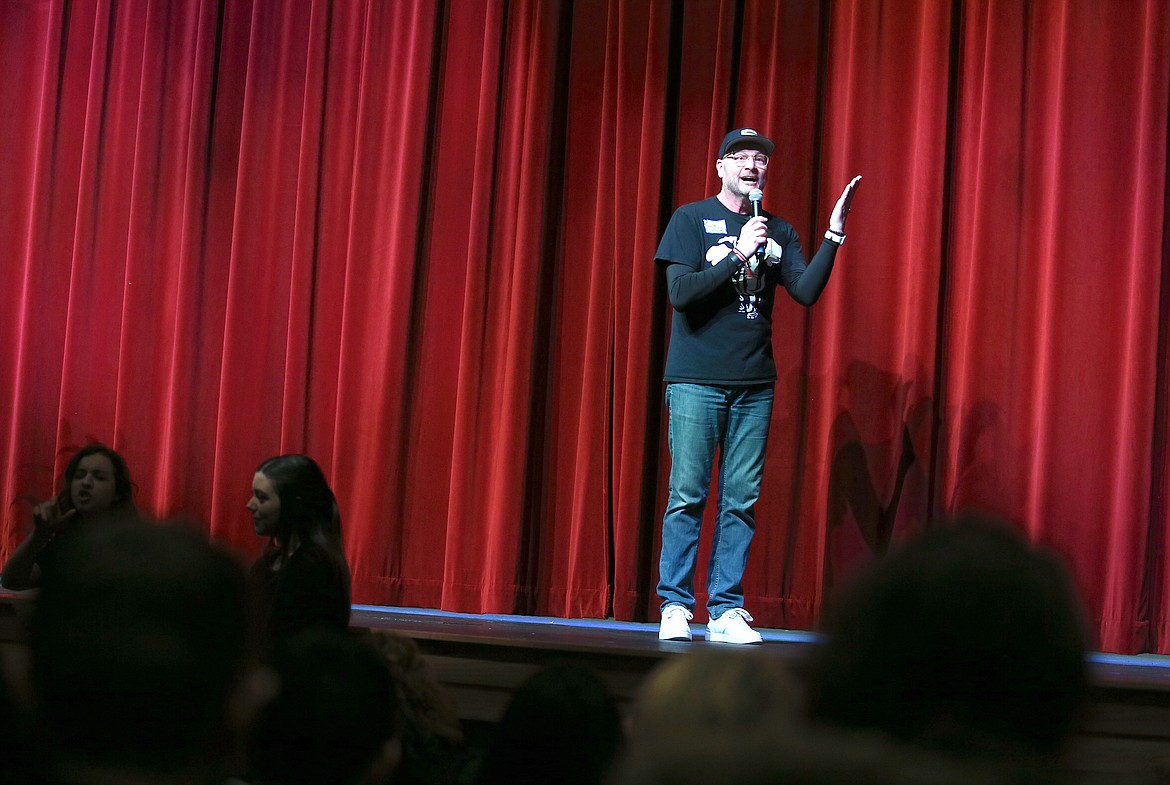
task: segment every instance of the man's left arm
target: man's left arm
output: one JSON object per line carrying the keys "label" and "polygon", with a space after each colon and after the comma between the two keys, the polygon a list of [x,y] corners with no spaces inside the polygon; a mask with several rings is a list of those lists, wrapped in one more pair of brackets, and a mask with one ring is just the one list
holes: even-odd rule
{"label": "man's left arm", "polygon": [[783,284],[792,298],[802,305],[811,306],[818,300],[826,285],[833,267],[837,250],[845,240],[845,226],[857,186],[862,178],[859,174],[849,182],[838,199],[830,216],[829,228],[814,257],[805,266],[799,240],[794,237],[791,244],[793,253],[784,253],[782,274]]}

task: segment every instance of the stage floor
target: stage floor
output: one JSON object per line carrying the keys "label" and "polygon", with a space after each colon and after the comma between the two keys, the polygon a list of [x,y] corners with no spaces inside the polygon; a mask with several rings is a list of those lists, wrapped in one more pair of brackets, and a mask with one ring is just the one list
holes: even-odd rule
{"label": "stage floor", "polygon": [[[695,638],[692,642],[659,641],[657,637],[658,624],[594,619],[573,619],[495,614],[467,614],[416,608],[355,605],[352,622],[355,626],[393,630],[419,640],[492,644],[517,648],[553,649],[567,653],[608,653],[657,659],[692,650],[697,646],[725,646],[704,640],[705,624],[691,622]],[[1088,655],[1091,679],[1096,686],[1133,687],[1170,693],[1170,656],[1149,654],[1123,655],[1093,652]],[[763,638],[763,645],[780,655],[799,656],[818,639],[814,632],[758,628]]]}

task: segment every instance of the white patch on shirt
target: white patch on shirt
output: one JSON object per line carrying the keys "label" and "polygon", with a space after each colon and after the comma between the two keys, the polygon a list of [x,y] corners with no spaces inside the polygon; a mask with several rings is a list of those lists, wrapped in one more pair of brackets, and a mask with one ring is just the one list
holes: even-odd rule
{"label": "white patch on shirt", "polygon": [[781,257],[784,249],[772,238],[768,238],[765,250],[765,261],[769,266],[773,266],[781,261]]}
{"label": "white patch on shirt", "polygon": [[726,221],[722,219],[716,220],[704,219],[703,221],[705,234],[727,234]]}
{"label": "white patch on shirt", "polygon": [[717,264],[725,258],[731,251],[734,246],[735,240],[733,236],[727,235],[719,240],[716,244],[708,248],[705,255],[706,260],[713,266]]}

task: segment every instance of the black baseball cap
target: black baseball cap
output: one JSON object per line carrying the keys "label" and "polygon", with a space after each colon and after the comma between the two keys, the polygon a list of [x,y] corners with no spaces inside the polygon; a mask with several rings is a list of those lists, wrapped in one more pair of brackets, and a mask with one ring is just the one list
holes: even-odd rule
{"label": "black baseball cap", "polygon": [[775,147],[774,143],[751,128],[741,128],[732,131],[725,136],[719,150],[718,158],[724,158],[733,146],[740,145],[757,147],[763,150],[765,154],[771,155]]}

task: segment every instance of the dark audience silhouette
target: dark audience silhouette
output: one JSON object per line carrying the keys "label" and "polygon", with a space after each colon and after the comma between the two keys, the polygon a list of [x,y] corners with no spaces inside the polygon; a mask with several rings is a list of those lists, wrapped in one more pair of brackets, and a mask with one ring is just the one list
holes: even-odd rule
{"label": "dark audience silhouette", "polygon": [[280,683],[278,695],[261,710],[248,740],[249,773],[246,778],[251,785],[384,785],[392,781],[401,757],[401,725],[390,668],[368,637],[322,628],[306,630],[278,643],[270,661]]}
{"label": "dark audience silhouette", "polygon": [[1030,544],[1016,528],[989,516],[969,512],[952,521],[940,523],[871,565],[825,609],[822,625],[824,636],[809,665],[807,716],[816,722],[841,728],[878,731],[906,743],[967,759],[992,759],[1042,767],[1056,761],[1079,719],[1086,692],[1086,626],[1068,573],[1055,554]]}
{"label": "dark audience silhouette", "polygon": [[253,706],[263,697],[251,670],[246,646],[244,576],[236,559],[212,545],[192,528],[123,520],[106,526],[84,528],[61,546],[58,568],[46,575],[36,600],[28,631],[33,724],[39,745],[39,781],[59,785],[146,783],[182,785],[220,782],[226,775]]}
{"label": "dark audience silhouette", "polygon": [[545,665],[520,686],[513,695],[496,730],[496,737],[484,753],[478,781],[479,785],[543,785],[550,782],[568,785],[594,785],[602,781],[622,743],[621,721],[615,703],[595,673],[584,666],[566,662]]}
{"label": "dark audience silhouette", "polygon": [[370,639],[384,657],[393,677],[397,707],[402,720],[402,761],[395,778],[396,785],[470,785],[476,773],[476,751],[467,743],[454,702],[428,664],[418,644],[410,637],[387,631],[370,632]]}

